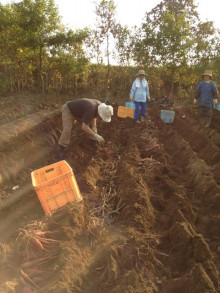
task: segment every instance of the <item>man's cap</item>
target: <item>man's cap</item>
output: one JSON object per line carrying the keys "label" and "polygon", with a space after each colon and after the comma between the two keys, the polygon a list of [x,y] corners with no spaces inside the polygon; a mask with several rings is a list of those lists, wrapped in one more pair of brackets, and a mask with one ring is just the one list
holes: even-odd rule
{"label": "man's cap", "polygon": [[113,114],[113,107],[110,105],[106,105],[105,103],[101,103],[98,107],[98,112],[99,116],[104,120],[102,121],[109,122],[111,121],[111,117]]}

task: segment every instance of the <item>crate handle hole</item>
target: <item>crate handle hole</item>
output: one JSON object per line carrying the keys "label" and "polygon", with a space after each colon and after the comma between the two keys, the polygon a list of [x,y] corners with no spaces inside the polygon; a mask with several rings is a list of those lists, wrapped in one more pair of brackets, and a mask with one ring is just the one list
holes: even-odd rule
{"label": "crate handle hole", "polygon": [[48,172],[54,171],[54,168],[50,168],[50,169],[45,170],[45,173],[50,173]]}

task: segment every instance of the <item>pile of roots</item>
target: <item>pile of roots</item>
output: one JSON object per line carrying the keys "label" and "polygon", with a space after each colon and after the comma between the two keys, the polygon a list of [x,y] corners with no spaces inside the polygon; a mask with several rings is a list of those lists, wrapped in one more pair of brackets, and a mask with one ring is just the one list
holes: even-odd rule
{"label": "pile of roots", "polygon": [[60,255],[61,249],[61,241],[57,239],[57,236],[61,236],[61,232],[49,228],[47,222],[37,221],[32,222],[34,223],[29,223],[26,227],[21,229],[17,241],[21,258],[20,273],[20,284],[18,288],[23,288],[21,289],[23,293],[32,292],[45,292],[46,289],[56,282],[56,276],[59,272],[58,259]]}

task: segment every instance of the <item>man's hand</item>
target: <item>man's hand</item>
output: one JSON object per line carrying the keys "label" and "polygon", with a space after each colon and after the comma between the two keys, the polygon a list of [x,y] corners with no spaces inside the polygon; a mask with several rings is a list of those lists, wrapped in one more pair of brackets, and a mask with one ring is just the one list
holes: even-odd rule
{"label": "man's hand", "polygon": [[150,96],[149,96],[147,98],[150,102]]}
{"label": "man's hand", "polygon": [[105,141],[103,137],[97,134],[95,134],[94,137],[95,140],[101,143],[104,143]]}
{"label": "man's hand", "polygon": [[130,96],[130,101],[133,101],[133,96]]}
{"label": "man's hand", "polygon": [[218,99],[214,99],[215,106],[216,105],[218,104]]}
{"label": "man's hand", "polygon": [[194,99],[193,103],[196,104],[197,104],[197,99]]}

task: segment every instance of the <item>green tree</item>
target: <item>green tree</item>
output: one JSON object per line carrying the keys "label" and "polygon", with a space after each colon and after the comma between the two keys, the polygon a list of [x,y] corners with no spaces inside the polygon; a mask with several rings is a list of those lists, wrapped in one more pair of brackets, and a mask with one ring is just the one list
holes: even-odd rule
{"label": "green tree", "polygon": [[88,33],[87,29],[82,30],[78,30],[75,32],[69,30],[66,32],[61,32],[57,33],[54,37],[51,37],[48,43],[50,53],[48,57],[49,64],[47,70],[48,77],[47,80],[47,87],[49,92],[55,91],[61,93],[69,93],[78,92],[79,84],[82,84],[82,79],[87,69],[88,60],[85,56],[83,48],[84,41],[87,39]]}
{"label": "green tree", "polygon": [[58,10],[53,0],[24,0],[21,2],[12,4],[12,8],[16,16],[17,24],[19,28],[19,32],[18,34],[20,42],[20,46],[28,48],[34,51],[35,54],[38,55],[36,72],[35,73],[40,82],[42,91],[44,94],[44,81],[45,73],[44,66],[45,62],[43,62],[46,57],[46,50],[50,39],[59,29],[61,24],[60,22],[60,18],[58,14]]}
{"label": "green tree", "polygon": [[19,61],[20,55],[19,47],[17,43],[17,39],[18,39],[17,35],[19,31],[13,12],[12,12],[9,4],[4,6],[0,4],[0,67],[0,74],[1,92],[4,93],[10,88],[11,91],[13,91],[14,79],[14,74],[17,65]]}
{"label": "green tree", "polygon": [[206,21],[206,22],[199,21],[197,24],[196,29],[194,29],[193,39],[194,41],[194,48],[193,52],[192,61],[191,63],[195,64],[200,63],[208,64],[215,54],[215,45],[217,40],[216,31],[213,25],[213,22]]}
{"label": "green tree", "polygon": [[69,56],[73,59],[72,63],[75,67],[75,71],[78,63],[78,72],[82,71],[82,64],[88,62],[85,57],[83,48],[83,44],[88,35],[87,29],[75,31],[68,30],[61,24],[57,9],[52,0],[25,0],[18,3],[13,3],[4,7],[0,5],[0,18],[1,22],[0,27],[0,59],[2,70],[4,70],[4,85],[8,87],[7,79],[11,86],[11,91],[16,90],[21,91],[25,88],[33,89],[37,89],[41,88],[43,94],[47,88],[52,89],[54,87],[48,84],[53,80],[48,77],[48,72],[51,77],[51,61],[54,67],[54,61],[51,57],[56,57],[58,61],[61,56]]}
{"label": "green tree", "polygon": [[[137,56],[137,60],[143,64],[148,64],[167,67],[167,71],[169,74],[169,78],[171,81],[171,96],[174,92],[174,83],[178,84],[179,80],[177,80],[179,67],[185,67],[189,64],[193,64],[197,62],[201,62],[205,52],[204,49],[213,46],[212,37],[214,30],[210,23],[200,21],[194,0],[164,0],[149,12],[146,15],[146,20],[142,25],[142,30],[139,35],[139,41],[137,41],[135,48],[135,52]],[[208,57],[207,52],[204,57]]]}
{"label": "green tree", "polygon": [[111,54],[110,49],[110,45],[111,37],[115,38],[117,31],[117,25],[115,17],[116,11],[116,7],[113,0],[103,0],[98,4],[96,4],[95,12],[97,16],[97,34],[100,38],[100,41],[104,41],[106,45],[106,53],[108,70],[107,79],[107,81],[109,77],[110,65],[110,56]]}
{"label": "green tree", "polygon": [[131,30],[126,26],[121,26],[123,25],[118,24],[117,29],[116,39],[116,43],[115,48],[116,46],[117,52],[116,59],[118,59],[120,64],[129,66],[132,58],[132,53],[133,39]]}
{"label": "green tree", "polygon": [[85,43],[87,46],[87,55],[89,55],[90,59],[95,59],[97,64],[99,64],[103,62],[102,49],[101,50],[102,44],[102,37],[99,30],[94,29],[92,30],[90,30],[87,39],[86,38]]}
{"label": "green tree", "polygon": [[132,50],[131,55],[132,53],[132,58],[134,61],[136,65],[140,65],[143,67],[155,66],[157,64],[157,60],[155,52],[156,34],[155,26],[153,22],[150,18],[148,14],[146,16],[146,22],[142,24],[142,27],[140,28],[135,27],[135,31],[133,35]]}

